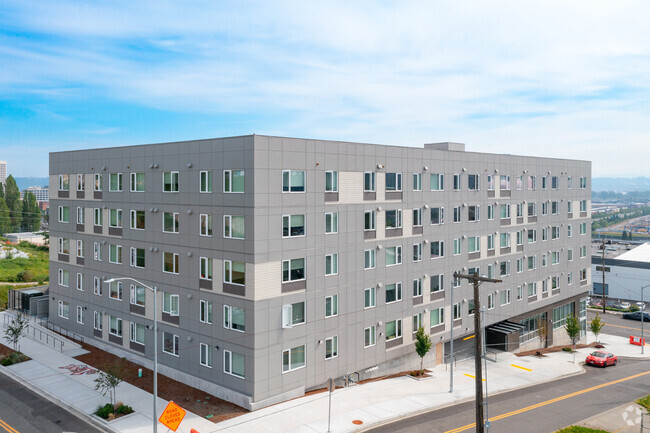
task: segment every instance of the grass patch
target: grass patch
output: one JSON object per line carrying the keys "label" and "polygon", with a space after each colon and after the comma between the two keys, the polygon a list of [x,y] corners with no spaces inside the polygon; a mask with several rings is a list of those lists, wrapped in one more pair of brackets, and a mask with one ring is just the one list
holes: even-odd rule
{"label": "grass patch", "polygon": [[30,254],[30,258],[12,258],[10,257],[0,260],[0,282],[44,282],[49,280],[49,248],[44,246],[34,246],[24,241],[19,244],[10,246],[19,250]]}
{"label": "grass patch", "polygon": [[35,284],[15,285],[6,284],[4,285],[0,285],[0,311],[2,311],[6,308],[8,301],[8,294],[9,290],[14,289],[28,287],[33,287]]}
{"label": "grass patch", "polygon": [[636,401],[636,403],[646,408],[650,414],[650,395],[647,396],[642,398]]}
{"label": "grass patch", "polygon": [[556,433],[611,433],[605,430],[595,429],[585,427],[577,426],[570,426],[563,429],[557,431]]}
{"label": "grass patch", "polygon": [[13,352],[3,357],[0,361],[0,365],[4,366],[8,366],[20,363],[26,361],[30,360],[31,359],[27,356],[19,352]]}

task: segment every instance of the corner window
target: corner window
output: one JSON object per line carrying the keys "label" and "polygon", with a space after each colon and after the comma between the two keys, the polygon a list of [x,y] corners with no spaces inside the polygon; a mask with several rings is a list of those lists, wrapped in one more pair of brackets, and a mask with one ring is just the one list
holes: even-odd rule
{"label": "corner window", "polygon": [[245,356],[234,352],[224,350],[224,373],[230,374],[230,375],[244,379],[245,377]]}
{"label": "corner window", "polygon": [[283,170],[282,173],[282,192],[284,193],[305,192],[305,171]]}
{"label": "corner window", "polygon": [[298,259],[284,260],[282,263],[282,282],[289,282],[301,280],[305,279],[305,258],[300,258]]}
{"label": "corner window", "polygon": [[179,192],[179,171],[170,171],[168,172],[163,172],[163,192]]}
{"label": "corner window", "polygon": [[223,326],[224,328],[240,332],[245,332],[245,310],[239,307],[224,305],[223,312]]}
{"label": "corner window", "polygon": [[224,170],[223,193],[245,193],[245,174],[244,170]]}
{"label": "corner window", "polygon": [[283,328],[288,328],[305,323],[305,301],[297,303],[282,305],[282,320]]}
{"label": "corner window", "polygon": [[235,262],[227,260],[224,260],[224,283],[233,284],[243,286],[245,285],[245,262]]}

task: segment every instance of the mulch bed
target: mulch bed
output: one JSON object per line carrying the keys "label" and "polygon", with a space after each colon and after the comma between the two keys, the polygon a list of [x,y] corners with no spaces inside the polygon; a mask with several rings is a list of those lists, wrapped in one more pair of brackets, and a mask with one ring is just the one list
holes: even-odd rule
{"label": "mulch bed", "polygon": [[[172,400],[183,408],[208,419],[213,422],[219,422],[250,412],[245,409],[211,395],[207,393],[167,377],[158,373],[158,396],[166,400]],[[153,374],[151,370],[85,343],[80,343],[89,353],[75,357],[81,362],[87,364],[100,370],[104,370],[110,366],[117,365],[121,370],[120,378],[124,381],[148,392],[153,393]],[[144,377],[138,378],[138,371],[141,367]],[[120,400],[119,391],[116,398]],[[124,400],[125,405],[131,403]],[[164,408],[159,408],[161,413]]]}
{"label": "mulch bed", "polygon": [[[517,356],[538,356],[542,356],[547,353],[550,353],[562,351],[566,347],[571,347],[571,345],[562,345],[558,346],[555,346],[531,350],[517,353],[514,354]],[[577,350],[578,349],[590,347],[598,347],[600,343],[593,342],[589,344],[578,344],[575,346]]]}
{"label": "mulch bed", "polygon": [[0,344],[0,359],[14,352],[12,349],[5,345],[1,343]]}

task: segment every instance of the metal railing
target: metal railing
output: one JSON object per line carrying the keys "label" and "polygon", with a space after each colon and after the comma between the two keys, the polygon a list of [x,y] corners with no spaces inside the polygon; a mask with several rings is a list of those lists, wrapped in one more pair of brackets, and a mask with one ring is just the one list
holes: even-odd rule
{"label": "metal railing", "polygon": [[39,325],[50,330],[58,333],[66,337],[75,341],[83,343],[85,338],[74,332],[59,326],[50,322],[47,318],[43,319],[42,318],[38,320],[38,325]]}
{"label": "metal railing", "polygon": [[44,344],[62,352],[66,342],[42,330],[30,325],[26,325],[25,332],[27,336]]}
{"label": "metal railing", "polygon": [[535,330],[524,334],[520,335],[519,339],[519,343],[522,344],[532,340],[539,337],[537,336],[539,335],[537,330]]}

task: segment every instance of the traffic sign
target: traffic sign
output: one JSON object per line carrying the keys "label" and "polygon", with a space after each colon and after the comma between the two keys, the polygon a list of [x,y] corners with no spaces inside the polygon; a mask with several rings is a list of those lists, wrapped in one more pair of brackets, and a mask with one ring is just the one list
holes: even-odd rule
{"label": "traffic sign", "polygon": [[178,428],[183,419],[186,414],[186,411],[172,401],[170,401],[161,415],[159,421],[164,425],[171,430],[175,432]]}
{"label": "traffic sign", "polygon": [[[601,266],[596,266],[596,271],[598,272],[602,272],[603,270],[603,267]],[[604,269],[605,269],[605,272],[610,272],[611,270],[612,269],[608,266],[607,265]]]}

